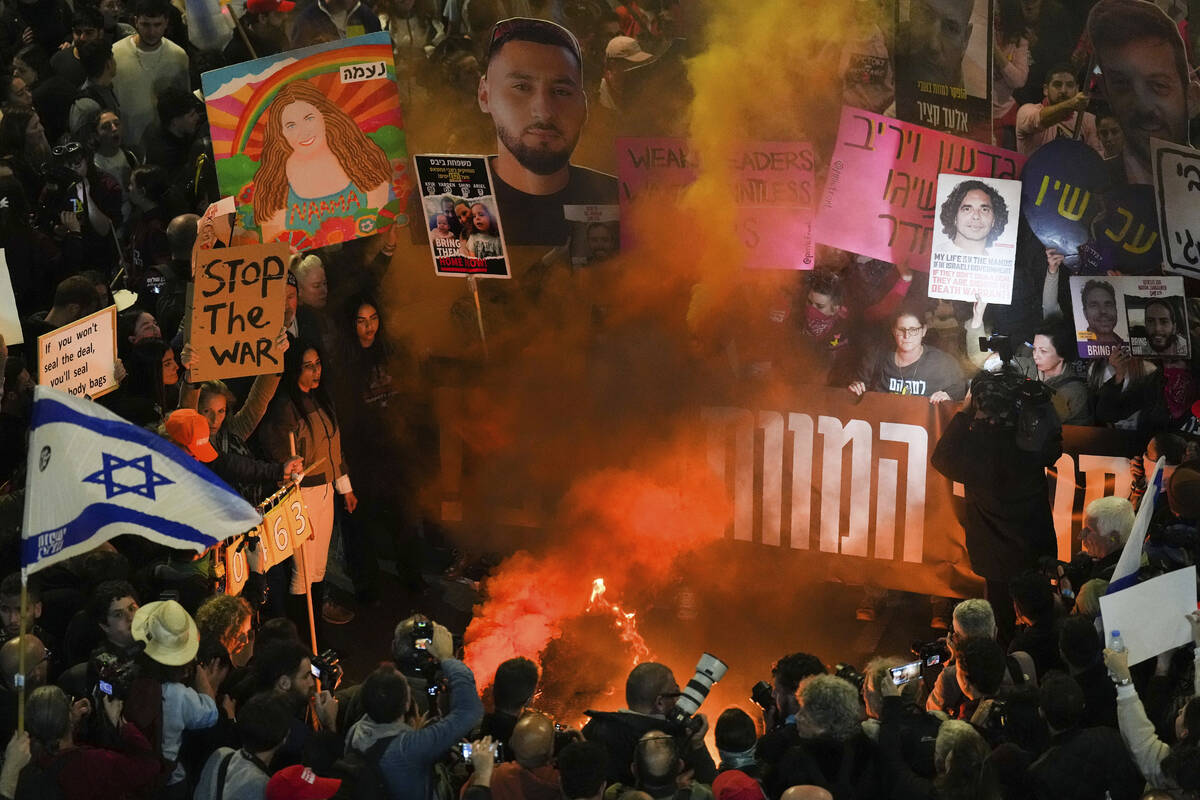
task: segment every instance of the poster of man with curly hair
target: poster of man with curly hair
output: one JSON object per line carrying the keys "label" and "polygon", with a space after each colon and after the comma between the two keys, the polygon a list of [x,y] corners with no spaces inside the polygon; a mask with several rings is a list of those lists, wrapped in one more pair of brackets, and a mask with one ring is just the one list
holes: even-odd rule
{"label": "poster of man with curly hair", "polygon": [[204,73],[202,79],[221,194],[234,196],[236,208],[235,229],[255,241],[284,242],[301,251],[371,235],[406,220],[400,210],[408,189],[407,153],[390,39],[384,32],[294,50]]}

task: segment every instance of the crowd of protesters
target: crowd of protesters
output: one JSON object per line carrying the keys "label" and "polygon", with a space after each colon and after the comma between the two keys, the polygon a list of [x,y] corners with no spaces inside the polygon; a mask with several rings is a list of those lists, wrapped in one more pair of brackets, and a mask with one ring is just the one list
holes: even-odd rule
{"label": "crowd of protesters", "polygon": [[[1098,608],[1141,502],[1157,500],[1138,577],[1147,578],[1200,561],[1200,379],[1190,357],[1077,359],[1063,254],[1043,247],[1021,221],[1011,305],[930,301],[922,272],[826,248],[764,316],[728,338],[756,358],[730,367],[736,380],[771,379],[964,403],[932,455],[934,468],[965,486],[967,550],[988,591],[932,621],[947,634],[906,674],[911,655],[880,655],[857,672],[796,652],[778,658],[760,719],[737,707],[683,721],[675,711],[681,687],[670,667],[649,661],[632,669],[621,708],[598,712],[578,731],[537,710],[538,665],[515,658],[487,677],[471,674],[449,629],[418,614],[395,623],[391,652],[376,670],[342,680],[342,666],[308,644],[356,614],[325,580],[338,530],[357,601],[367,606],[378,594],[381,563],[418,585],[426,543],[418,547],[417,474],[435,443],[428,402],[403,377],[422,368],[388,332],[382,284],[398,244],[396,230],[295,257],[288,277],[282,374],[193,383],[184,317],[200,215],[219,199],[198,75],[208,69],[370,31],[391,34],[403,104],[414,109],[435,92],[455,92],[472,105],[486,33],[503,10],[537,14],[536,3],[404,0],[234,1],[240,29],[217,9],[211,19],[163,1],[20,0],[0,4],[0,58],[5,74],[0,122],[0,237],[27,345],[0,349],[0,511],[19,518],[38,336],[116,304],[119,389],[96,400],[128,421],[160,432],[255,503],[296,478],[315,534],[304,545],[304,572],[290,559],[251,579],[241,597],[221,593],[215,561],[125,535],[32,577],[23,620],[19,572],[0,582],[0,736],[5,743],[0,797],[256,799],[359,798],[710,798],[725,800],[824,798],[1109,798],[1200,797],[1200,650],[1189,645],[1130,668],[1122,651],[1107,650]],[[1075,129],[1105,158],[1121,158],[1120,122],[1079,90],[1071,57],[1084,23],[1052,0],[999,0],[995,17],[993,113],[997,140],[1023,152]],[[628,71],[664,52],[678,32],[674,3],[576,3],[585,87],[599,115],[616,120],[635,100]],[[1132,460],[1132,496],[1097,499],[1086,508],[1079,555],[1059,564],[1044,470],[1060,457],[1062,425],[1104,425],[1134,432],[1145,454]],[[892,104],[891,71],[846,67],[846,101],[882,112]],[[887,39],[888,15],[879,13],[842,55],[844,64],[862,64],[853,48]],[[19,527],[5,523],[2,564],[16,569]],[[1013,352],[992,352],[980,340],[1005,335]],[[24,682],[23,732],[17,732],[18,673]],[[1164,341],[1192,335],[1171,317]],[[486,714],[477,679],[492,686]],[[1164,458],[1161,486],[1146,480]],[[408,419],[405,442],[389,419]],[[872,594],[859,618],[875,619]],[[568,23],[560,3],[545,12]]]}

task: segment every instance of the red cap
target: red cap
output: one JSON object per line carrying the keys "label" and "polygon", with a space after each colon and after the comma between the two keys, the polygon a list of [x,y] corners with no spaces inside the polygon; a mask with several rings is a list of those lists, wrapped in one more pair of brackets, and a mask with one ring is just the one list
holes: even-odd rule
{"label": "red cap", "polygon": [[285,12],[289,12],[295,8],[295,3],[291,0],[247,0],[246,5],[246,10],[253,13],[268,13],[274,11]]}
{"label": "red cap", "polygon": [[712,789],[714,800],[765,800],[765,795],[759,783],[744,772],[734,769],[720,773],[712,783]]}
{"label": "red cap", "polygon": [[208,420],[194,409],[178,409],[170,414],[166,422],[166,430],[171,440],[202,463],[208,463],[216,460],[218,453],[209,441],[210,432]]}
{"label": "red cap", "polygon": [[340,787],[341,780],[318,777],[311,769],[302,765],[294,765],[278,771],[270,778],[265,791],[265,800],[325,800],[332,797]]}

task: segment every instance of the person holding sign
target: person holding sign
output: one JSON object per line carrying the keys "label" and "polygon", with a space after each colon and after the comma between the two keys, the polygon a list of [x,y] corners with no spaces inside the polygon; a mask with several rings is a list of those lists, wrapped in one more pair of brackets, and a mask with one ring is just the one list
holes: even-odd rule
{"label": "person holding sign", "polygon": [[871,391],[928,397],[931,403],[962,399],[965,387],[961,370],[953,358],[944,352],[922,344],[928,328],[913,311],[902,309],[891,316],[891,330],[895,346],[894,350],[882,350],[868,356],[860,367],[858,380],[849,385],[849,390],[859,396]]}
{"label": "person holding sign", "polygon": [[299,455],[309,464],[309,471],[301,483],[301,495],[309,514],[312,536],[302,544],[300,563],[292,564],[288,613],[302,631],[306,628],[307,616],[305,606],[306,582],[321,605],[321,617],[331,624],[343,624],[353,618],[353,613],[325,597],[324,581],[334,516],[334,493],[342,494],[347,512],[352,513],[358,504],[342,453],[341,434],[332,402],[322,382],[322,358],[316,344],[298,341],[285,354],[285,366],[281,387],[260,427],[258,441],[269,457],[280,462]]}

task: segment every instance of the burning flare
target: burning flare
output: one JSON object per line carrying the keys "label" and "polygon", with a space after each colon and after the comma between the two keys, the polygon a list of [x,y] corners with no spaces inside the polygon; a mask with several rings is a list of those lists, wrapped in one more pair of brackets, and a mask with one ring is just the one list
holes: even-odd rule
{"label": "burning flare", "polygon": [[586,613],[598,612],[611,614],[621,639],[628,645],[632,655],[632,665],[636,665],[650,658],[651,652],[637,629],[636,612],[626,612],[621,606],[606,599],[605,595],[607,590],[603,577],[593,580],[592,591]]}

